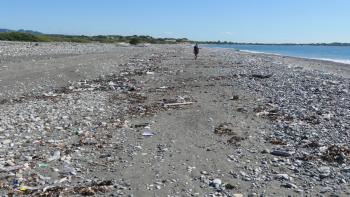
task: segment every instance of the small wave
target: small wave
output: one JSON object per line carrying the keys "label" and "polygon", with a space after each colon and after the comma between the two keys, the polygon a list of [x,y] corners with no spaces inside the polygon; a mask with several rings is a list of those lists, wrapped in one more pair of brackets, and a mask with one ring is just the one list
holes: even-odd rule
{"label": "small wave", "polygon": [[350,64],[350,60],[344,59],[337,59],[323,58],[309,58],[312,59],[319,60],[330,61],[338,63],[349,64]]}
{"label": "small wave", "polygon": [[316,60],[330,61],[333,62],[346,64],[350,65],[350,59],[337,59],[331,58],[313,57],[309,57],[301,55],[284,54],[280,53],[266,52],[251,50],[243,49],[239,49],[239,47],[226,47],[216,46],[214,47],[210,46],[208,47],[217,48],[224,48],[228,49],[237,50],[243,52],[258,54],[274,55],[281,56],[285,56],[299,58],[309,59]]}
{"label": "small wave", "polygon": [[[317,58],[309,57],[297,56],[293,56],[287,55],[287,56],[299,58],[303,58],[307,59],[318,60],[329,61],[338,63],[349,64],[350,66],[350,60],[348,59],[340,59],[324,58]],[[286,55],[275,53],[271,53],[258,51],[248,50],[241,50],[239,51],[245,52],[259,54],[275,55],[282,56],[286,56]]]}
{"label": "small wave", "polygon": [[250,50],[239,50],[239,51],[251,53],[261,54],[276,55],[282,56],[282,54],[267,52],[256,51]]}

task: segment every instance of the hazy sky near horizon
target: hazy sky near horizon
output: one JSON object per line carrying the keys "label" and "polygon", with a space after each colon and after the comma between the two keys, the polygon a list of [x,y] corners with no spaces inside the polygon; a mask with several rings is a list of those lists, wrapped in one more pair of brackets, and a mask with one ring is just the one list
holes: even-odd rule
{"label": "hazy sky near horizon", "polygon": [[350,42],[350,0],[174,0],[55,0],[1,0],[0,7],[0,28],[37,30],[45,33],[97,35],[102,34],[135,35],[149,35],[157,37],[185,37],[195,40],[223,40],[241,42],[266,42],[271,43],[292,42],[299,43],[322,42]]}

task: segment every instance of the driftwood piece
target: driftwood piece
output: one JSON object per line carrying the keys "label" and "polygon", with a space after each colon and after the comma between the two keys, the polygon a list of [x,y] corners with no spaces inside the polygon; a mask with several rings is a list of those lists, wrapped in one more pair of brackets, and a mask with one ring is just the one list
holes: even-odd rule
{"label": "driftwood piece", "polygon": [[185,102],[181,103],[168,103],[164,104],[165,107],[174,106],[189,105],[195,103],[193,102]]}

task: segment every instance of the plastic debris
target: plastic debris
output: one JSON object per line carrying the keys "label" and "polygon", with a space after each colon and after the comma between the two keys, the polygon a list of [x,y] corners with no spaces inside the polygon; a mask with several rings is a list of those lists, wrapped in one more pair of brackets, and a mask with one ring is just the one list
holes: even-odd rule
{"label": "plastic debris", "polygon": [[155,134],[151,131],[143,131],[142,133],[142,137],[143,136],[149,137],[154,135]]}
{"label": "plastic debris", "polygon": [[60,151],[56,150],[52,156],[47,159],[48,162],[50,162],[60,159],[61,154]]}
{"label": "plastic debris", "polygon": [[37,165],[41,168],[47,168],[48,166],[48,164],[46,163],[40,163]]}

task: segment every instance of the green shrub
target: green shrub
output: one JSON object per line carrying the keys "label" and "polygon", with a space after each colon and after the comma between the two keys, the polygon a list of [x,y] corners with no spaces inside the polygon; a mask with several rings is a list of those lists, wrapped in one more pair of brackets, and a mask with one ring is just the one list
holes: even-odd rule
{"label": "green shrub", "polygon": [[135,38],[133,38],[128,42],[132,45],[136,45],[142,42],[141,41],[139,38],[133,37]]}
{"label": "green shrub", "polygon": [[41,40],[38,37],[31,34],[18,32],[7,32],[5,33],[0,33],[0,40],[15,41],[22,41],[37,42]]}

